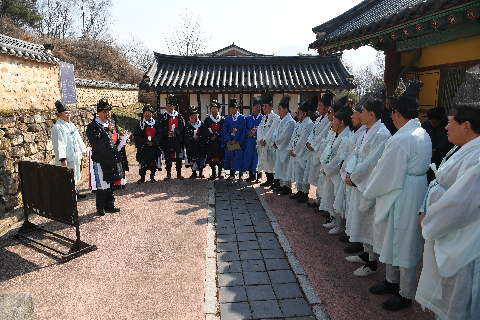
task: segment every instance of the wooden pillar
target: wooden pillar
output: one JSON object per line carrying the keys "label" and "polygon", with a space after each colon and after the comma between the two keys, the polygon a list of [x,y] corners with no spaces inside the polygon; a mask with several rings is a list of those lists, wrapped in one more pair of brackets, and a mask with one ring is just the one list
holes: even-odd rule
{"label": "wooden pillar", "polygon": [[387,96],[393,96],[397,83],[397,78],[401,71],[401,54],[396,51],[396,46],[394,42],[389,45],[389,49],[386,53],[385,59],[385,63],[384,82],[386,86]]}

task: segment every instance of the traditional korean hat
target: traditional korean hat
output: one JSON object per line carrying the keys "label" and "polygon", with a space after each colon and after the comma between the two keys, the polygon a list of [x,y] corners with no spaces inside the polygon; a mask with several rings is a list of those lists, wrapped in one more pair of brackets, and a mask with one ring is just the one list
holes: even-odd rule
{"label": "traditional korean hat", "polygon": [[359,101],[356,105],[354,109],[354,110],[358,112],[362,112],[362,108],[365,103],[370,99],[371,95],[370,93],[366,93],[361,97]]}
{"label": "traditional korean hat", "polygon": [[327,92],[321,97],[320,102],[322,102],[325,106],[329,107],[332,106],[334,95],[334,93],[329,90],[327,90]]}
{"label": "traditional korean hat", "polygon": [[346,95],[339,99],[331,106],[335,112],[339,112],[343,107],[347,107],[349,108],[347,101],[349,97]]}
{"label": "traditional korean hat", "polygon": [[289,103],[291,99],[291,96],[287,94],[283,96],[279,104],[279,106],[281,106],[286,109],[289,109]]}
{"label": "traditional korean hat", "polygon": [[152,113],[154,113],[154,111],[153,107],[149,104],[145,104],[142,111],[143,111],[144,114],[147,110],[148,111]]}
{"label": "traditional korean hat", "polygon": [[396,101],[394,108],[398,110],[418,110],[419,94],[423,86],[422,82],[415,78],[400,78],[399,82],[395,91],[395,95]]}
{"label": "traditional korean hat", "polygon": [[304,101],[299,104],[298,110],[305,112],[308,112],[310,108],[309,102],[308,99]]}
{"label": "traditional korean hat", "polygon": [[213,107],[219,108],[220,106],[220,105],[217,100],[212,100],[210,105],[209,106],[210,108]]}
{"label": "traditional korean hat", "polygon": [[266,92],[263,97],[262,102],[262,104],[267,104],[272,105],[273,103],[273,95],[271,93],[267,92]]}
{"label": "traditional korean hat", "polygon": [[452,109],[460,107],[480,108],[480,64],[479,64],[471,68],[466,71],[464,81],[459,89],[456,94],[452,104]]}
{"label": "traditional korean hat", "polygon": [[310,101],[310,102],[309,106],[310,104],[309,110],[313,112],[315,112],[317,110],[318,102],[318,97],[316,94]]}
{"label": "traditional korean hat", "polygon": [[189,109],[189,115],[198,114],[199,114],[197,107],[194,106],[190,106]]}
{"label": "traditional korean hat", "polygon": [[234,107],[234,108],[238,108],[237,99],[235,98],[231,98],[229,104],[229,108]]}
{"label": "traditional korean hat", "polygon": [[106,98],[101,98],[103,99],[98,100],[97,105],[97,112],[100,112],[104,110],[110,110],[112,109],[112,105],[110,104]]}
{"label": "traditional korean hat", "polygon": [[69,110],[68,106],[61,101],[62,100],[58,100],[55,102],[55,106],[57,110],[57,113],[60,113],[65,111],[69,111]]}
{"label": "traditional korean hat", "polygon": [[166,100],[166,104],[169,104],[173,106],[178,106],[178,101],[174,94],[169,94],[168,96],[167,94]]}
{"label": "traditional korean hat", "polygon": [[260,97],[256,97],[254,96],[252,100],[252,106],[261,105],[262,105],[262,101]]}

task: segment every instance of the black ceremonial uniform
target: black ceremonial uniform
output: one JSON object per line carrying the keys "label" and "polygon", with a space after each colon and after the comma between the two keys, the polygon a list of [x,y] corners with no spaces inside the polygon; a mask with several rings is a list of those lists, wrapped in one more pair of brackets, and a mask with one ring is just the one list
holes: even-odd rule
{"label": "black ceremonial uniform", "polygon": [[[144,118],[137,123],[134,134],[135,140],[135,145],[137,150],[136,159],[139,164],[139,174],[141,178],[138,182],[144,182],[147,170],[150,170],[150,181],[155,183],[155,174],[157,169],[161,170],[161,162],[162,150],[161,148],[163,137],[162,129],[159,123],[152,118],[149,122]],[[148,146],[149,141],[154,144],[152,146]]]}

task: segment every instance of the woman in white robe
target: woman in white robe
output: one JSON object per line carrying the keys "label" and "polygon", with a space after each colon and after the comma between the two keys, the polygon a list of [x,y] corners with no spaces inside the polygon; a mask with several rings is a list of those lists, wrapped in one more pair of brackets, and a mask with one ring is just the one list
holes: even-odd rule
{"label": "woman in white robe", "polygon": [[444,159],[438,169],[432,164],[436,177],[431,183],[421,211],[422,234],[425,240],[423,262],[423,267],[415,299],[423,306],[431,310],[442,320],[468,320],[480,318],[480,199],[478,192],[480,186],[480,64],[467,71],[464,83],[455,97],[447,128],[449,141],[457,145]]}

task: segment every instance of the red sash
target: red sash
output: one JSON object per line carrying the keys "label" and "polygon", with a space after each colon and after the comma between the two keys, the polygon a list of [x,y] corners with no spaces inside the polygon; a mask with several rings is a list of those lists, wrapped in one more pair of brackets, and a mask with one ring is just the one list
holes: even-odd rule
{"label": "red sash", "polygon": [[118,135],[116,131],[115,130],[112,134],[112,138],[115,143],[116,143],[118,139]]}
{"label": "red sash", "polygon": [[147,126],[146,131],[147,138],[150,137],[152,141],[155,137],[156,133],[156,129],[152,127],[148,127]]}
{"label": "red sash", "polygon": [[175,125],[175,129],[178,129],[178,125],[179,121],[178,118],[170,118],[169,121],[169,131],[173,131],[172,128],[173,125]]}

